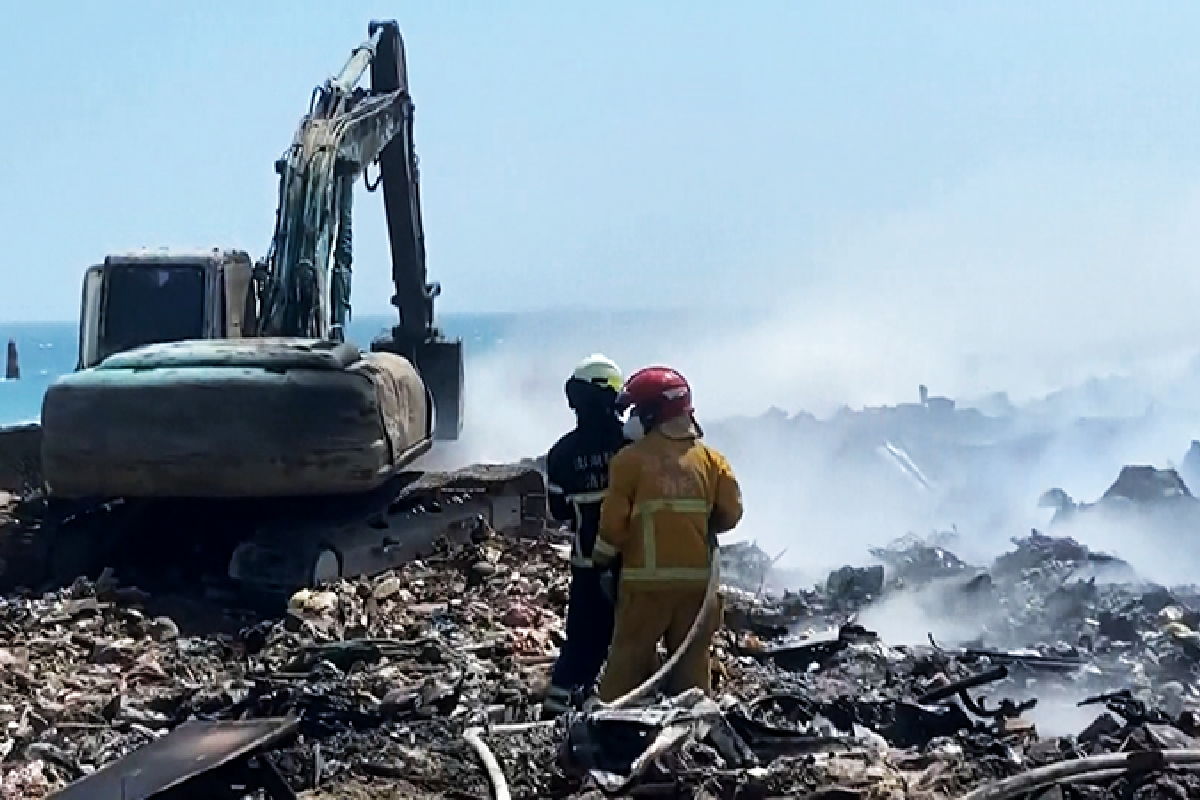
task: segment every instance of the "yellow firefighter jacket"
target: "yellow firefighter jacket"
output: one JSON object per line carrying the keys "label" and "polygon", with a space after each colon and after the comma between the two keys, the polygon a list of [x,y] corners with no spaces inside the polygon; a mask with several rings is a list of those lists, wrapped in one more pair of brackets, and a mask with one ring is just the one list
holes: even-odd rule
{"label": "yellow firefighter jacket", "polygon": [[688,415],[666,422],[616,454],[610,462],[609,490],[602,503],[598,534],[592,558],[601,565],[621,554],[621,584],[630,588],[702,588],[708,583],[710,566],[709,538],[732,529],[741,518],[743,511],[740,489],[725,457],[699,440],[699,432]]}

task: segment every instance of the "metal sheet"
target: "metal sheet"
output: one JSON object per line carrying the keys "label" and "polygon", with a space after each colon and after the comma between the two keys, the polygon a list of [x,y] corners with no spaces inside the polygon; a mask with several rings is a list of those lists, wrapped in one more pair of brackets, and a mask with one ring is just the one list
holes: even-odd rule
{"label": "metal sheet", "polygon": [[70,785],[52,797],[62,800],[145,800],[289,735],[298,728],[298,718],[287,717],[239,721],[191,721],[183,723],[170,733],[123,758]]}

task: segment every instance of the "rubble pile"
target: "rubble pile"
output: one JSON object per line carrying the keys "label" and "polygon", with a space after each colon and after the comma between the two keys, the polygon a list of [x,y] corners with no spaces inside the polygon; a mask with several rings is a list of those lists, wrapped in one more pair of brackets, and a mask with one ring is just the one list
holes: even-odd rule
{"label": "rubble pile", "polygon": [[147,618],[143,593],[104,581],[79,580],[70,588],[40,597],[13,596],[0,602],[0,725],[0,750],[5,756],[0,797],[38,797],[90,773],[165,734],[186,719],[229,719],[300,715],[297,743],[277,752],[276,766],[296,792],[358,777],[408,783],[436,797],[454,791],[484,790],[485,782],[460,734],[467,722],[511,722],[530,718],[560,640],[567,593],[566,550],[551,541],[507,541],[479,536],[470,546],[442,549],[428,559],[371,580],[345,581],[293,595],[285,618],[247,627],[235,635],[188,636],[169,618]]}
{"label": "rubble pile", "polygon": [[[887,785],[899,796],[953,796],[981,783],[1021,774],[1043,764],[1103,753],[1195,747],[1200,699],[1200,639],[1195,591],[1140,582],[1125,563],[1066,538],[1052,538],[1034,531],[985,570],[967,565],[947,550],[909,537],[872,553],[887,565],[886,583],[876,571],[848,566],[833,573],[822,591],[775,602],[753,593],[725,593],[731,607],[723,640],[724,693],[778,728],[845,737],[859,762],[844,776],[796,773],[770,784],[769,792],[808,792],[831,784],[876,796]],[[977,637],[948,648],[930,637],[928,644],[890,646],[855,621],[904,592],[917,598],[929,620],[966,615],[977,622]],[[1165,781],[1149,774],[1141,776],[1150,786],[1136,796],[1200,796],[1177,792],[1179,786],[1200,786],[1191,778]],[[1038,724],[1061,730],[1063,716],[1086,721],[1073,735],[1038,738]],[[1131,796],[1128,782],[1110,787],[1113,796]],[[884,593],[875,599],[863,587]]]}
{"label": "rubble pile", "polygon": [[[1196,593],[1143,583],[1119,561],[1073,541],[1034,532],[986,568],[965,564],[942,543],[909,538],[872,552],[882,566],[846,567],[812,590],[764,589],[772,558],[745,543],[727,549],[721,562],[734,573],[723,589],[725,624],[714,642],[714,694],[692,692],[629,709],[596,706],[549,723],[537,721],[548,673],[562,638],[570,550],[558,533],[511,539],[481,528],[471,541],[377,578],[339,582],[294,594],[283,618],[250,624],[234,634],[205,633],[152,613],[145,594],[103,576],[42,596],[15,595],[0,601],[0,798],[46,797],[75,781],[81,787],[181,734],[233,736],[230,725],[260,721],[258,765],[279,780],[273,798],[489,797],[492,783],[466,733],[479,731],[514,797],[682,796],[687,797],[959,797],[978,790],[1013,797],[1051,786],[1061,797],[1200,797],[1191,752],[1200,733],[1200,619]],[[900,597],[934,621],[940,615],[976,619],[971,638],[958,641],[889,642],[867,624]]]}

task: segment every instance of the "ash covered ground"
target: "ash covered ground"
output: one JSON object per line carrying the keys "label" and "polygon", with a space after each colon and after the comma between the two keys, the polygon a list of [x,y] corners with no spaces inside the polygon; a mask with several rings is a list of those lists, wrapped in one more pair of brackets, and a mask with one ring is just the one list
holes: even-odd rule
{"label": "ash covered ground", "polygon": [[[1087,766],[1086,756],[1117,753],[1123,767],[1069,777],[1051,790],[1064,797],[1200,797],[1200,778],[1146,754],[1194,748],[1200,707],[1200,593],[1142,582],[1127,564],[1064,537],[1031,533],[990,564],[972,565],[954,556],[948,540],[910,537],[874,551],[871,565],[840,568],[812,590],[773,589],[770,555],[745,542],[725,547],[722,558],[724,621],[713,652],[714,698],[685,695],[628,711],[597,710],[548,724],[520,725],[535,719],[561,633],[568,585],[566,537],[556,530],[521,539],[481,529],[472,541],[383,576],[333,584],[293,596],[287,615],[217,635],[153,613],[153,598],[104,576],[44,595],[15,594],[0,601],[0,753],[0,798],[44,797],[163,737],[186,721],[295,717],[294,732],[266,748],[265,759],[296,796],[309,798],[486,797],[491,790],[485,770],[462,734],[480,726],[514,797],[680,796],[685,797],[951,797],[1058,762]],[[956,620],[953,639],[889,641],[887,629]]]}
{"label": "ash covered ground", "polygon": [[[827,420],[777,413],[710,426],[708,438],[729,455],[746,487],[747,521],[734,536],[767,536],[722,547],[723,624],[713,651],[714,695],[664,698],[630,709],[594,709],[547,724],[539,721],[542,696],[561,640],[569,586],[569,536],[551,528],[522,536],[480,528],[466,544],[442,543],[435,554],[392,573],[302,591],[266,619],[145,584],[150,593],[107,573],[47,592],[13,592],[0,600],[0,798],[44,797],[138,764],[139,755],[201,723],[269,722],[279,734],[255,750],[255,769],[275,777],[274,798],[486,797],[496,791],[466,731],[480,731],[513,797],[957,797],[984,790],[988,797],[1200,797],[1192,756],[1200,753],[1200,591],[1190,587],[1200,510],[1185,481],[1200,475],[1200,444],[1173,470],[1121,466],[1146,419],[1079,422],[1077,456],[1108,476],[1091,504],[1051,491],[1066,435],[1034,413],[982,413],[936,397],[897,407],[840,413]],[[10,499],[0,530],[9,540],[28,523],[36,504]],[[184,786],[157,797],[228,796]],[[903,530],[945,530],[941,533],[887,540]],[[995,479],[1028,470],[1024,481]]]}

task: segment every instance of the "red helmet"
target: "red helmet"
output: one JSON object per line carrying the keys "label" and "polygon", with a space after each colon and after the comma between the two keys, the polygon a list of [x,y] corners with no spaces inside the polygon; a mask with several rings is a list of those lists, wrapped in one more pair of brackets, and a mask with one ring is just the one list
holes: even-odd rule
{"label": "red helmet", "polygon": [[626,382],[617,400],[619,411],[632,407],[634,415],[656,424],[693,411],[690,386],[684,377],[676,370],[666,367],[648,367],[634,373]]}

